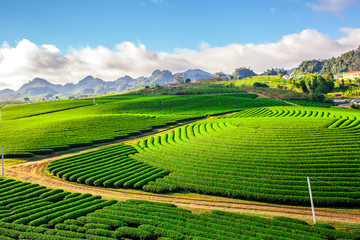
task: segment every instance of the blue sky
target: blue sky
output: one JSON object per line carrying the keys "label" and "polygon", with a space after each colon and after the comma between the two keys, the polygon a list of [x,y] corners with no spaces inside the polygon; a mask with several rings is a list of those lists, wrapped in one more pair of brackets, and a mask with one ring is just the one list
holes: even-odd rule
{"label": "blue sky", "polygon": [[[311,1],[292,0],[258,0],[250,1],[228,0],[165,0],[161,1],[143,0],[43,0],[1,0],[0,17],[1,28],[0,35],[0,40],[13,44],[25,38],[37,44],[54,44],[65,54],[70,47],[77,48],[89,46],[94,47],[101,45],[112,49],[117,44],[125,41],[140,42],[145,44],[150,50],[171,52],[178,48],[197,48],[201,41],[207,42],[212,46],[222,46],[232,43],[261,43],[278,41],[283,35],[300,32],[305,29],[315,29],[336,39],[341,33],[337,30],[343,27],[357,28],[360,24],[359,7],[357,3],[339,12],[325,11],[316,11],[310,7]],[[321,2],[312,1],[313,5]]]}
{"label": "blue sky", "polygon": [[[0,0],[0,41],[3,45],[0,49],[0,87],[17,87],[21,83],[37,76],[60,82],[56,75],[65,71],[72,71],[62,78],[76,83],[82,75],[92,74],[110,80],[125,74],[136,76],[151,74],[152,70],[168,68],[172,71],[181,71],[187,68],[200,68],[212,72],[220,71],[229,72],[236,66],[245,65],[259,72],[271,67],[294,67],[303,60],[309,58],[324,58],[336,55],[359,46],[360,4],[358,0],[259,0],[249,1],[227,0],[68,0]],[[262,60],[261,51],[275,45],[304,47],[304,54],[287,50],[289,64],[286,64],[286,57],[275,53],[282,47],[274,48],[270,54],[274,54],[274,63],[267,57],[268,63],[257,64],[256,56]],[[307,41],[316,42],[322,40],[327,47],[314,52],[317,46],[312,46],[307,50]],[[238,65],[229,66],[219,56],[234,58]],[[41,60],[36,66],[31,65],[35,58],[25,59],[30,54],[40,56]],[[22,57],[23,63],[14,67],[14,56]],[[217,69],[214,63],[206,63],[212,59],[223,62]],[[68,64],[80,67],[81,71],[76,72]],[[203,62],[192,62],[191,57],[199,58]],[[239,53],[236,57],[231,54],[231,48]],[[117,67],[108,67],[113,59]],[[240,61],[241,58],[249,58],[249,63]],[[7,71],[1,71],[2,66],[7,67]],[[129,58],[140,63],[129,62]],[[283,43],[284,38],[290,38]]]}

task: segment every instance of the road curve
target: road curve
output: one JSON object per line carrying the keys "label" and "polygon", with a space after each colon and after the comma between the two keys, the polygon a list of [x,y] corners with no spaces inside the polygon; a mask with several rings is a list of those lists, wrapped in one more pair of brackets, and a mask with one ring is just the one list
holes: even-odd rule
{"label": "road curve", "polygon": [[[233,199],[196,194],[156,194],[130,189],[117,189],[96,187],[65,181],[50,175],[46,170],[46,165],[54,160],[79,153],[77,152],[31,162],[8,166],[5,167],[5,176],[13,178],[23,180],[42,185],[51,188],[60,188],[72,192],[89,193],[95,195],[100,195],[105,199],[114,199],[118,200],[135,199],[172,203],[180,207],[189,209],[195,212],[203,212],[211,210],[222,210],[240,213],[257,214],[267,217],[274,216],[284,216],[302,219],[311,222],[312,218],[311,207],[302,207],[279,205],[255,202],[245,201]],[[317,208],[316,213],[317,221],[321,221],[334,224],[339,223],[347,223],[360,224],[360,209],[341,209]],[[89,149],[81,152],[92,151],[95,149]]]}

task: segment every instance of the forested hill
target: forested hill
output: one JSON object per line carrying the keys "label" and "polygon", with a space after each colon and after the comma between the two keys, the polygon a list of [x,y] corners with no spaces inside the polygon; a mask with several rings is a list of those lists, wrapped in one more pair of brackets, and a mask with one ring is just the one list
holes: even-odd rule
{"label": "forested hill", "polygon": [[360,46],[355,50],[349,51],[336,58],[334,57],[330,59],[320,60],[312,60],[304,61],[295,69],[295,73],[303,73],[303,74],[320,72],[321,73],[330,72],[336,74],[344,72],[360,70]]}

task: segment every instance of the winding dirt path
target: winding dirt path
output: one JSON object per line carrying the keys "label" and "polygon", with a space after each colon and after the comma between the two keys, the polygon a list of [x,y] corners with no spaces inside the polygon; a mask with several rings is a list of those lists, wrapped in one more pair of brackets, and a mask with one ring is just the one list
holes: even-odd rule
{"label": "winding dirt path", "polygon": [[[117,199],[115,200],[138,199],[171,203],[175,204],[180,207],[189,209],[196,213],[201,212],[205,212],[211,210],[222,210],[243,213],[261,215],[265,217],[276,216],[284,216],[298,218],[311,222],[312,218],[311,207],[296,207],[245,201],[190,193],[184,194],[179,193],[167,194],[155,194],[129,189],[122,189],[102,188],[79,184],[72,182],[68,182],[50,175],[46,171],[46,165],[52,161],[60,158],[76,154],[78,153],[71,153],[33,162],[29,162],[5,167],[5,172],[6,176],[39,184],[52,188],[60,188],[71,192],[90,193],[94,195],[100,195],[105,199]],[[344,223],[360,224],[360,209],[339,209],[317,208],[316,211],[317,220],[333,224]],[[89,149],[80,152],[92,151],[95,149]]]}
{"label": "winding dirt path", "polygon": [[262,93],[255,92],[247,90],[247,93],[255,94],[262,98],[267,98],[274,99],[280,101],[282,101],[290,105],[295,106],[300,106],[300,105],[284,100],[283,100],[279,98],[272,98]]}

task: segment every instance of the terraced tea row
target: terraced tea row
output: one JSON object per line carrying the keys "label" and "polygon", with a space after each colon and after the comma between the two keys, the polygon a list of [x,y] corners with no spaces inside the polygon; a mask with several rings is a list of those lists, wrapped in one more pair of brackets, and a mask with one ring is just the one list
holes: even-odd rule
{"label": "terraced tea row", "polygon": [[[157,192],[176,191],[180,189],[207,194],[284,204],[309,205],[308,188],[306,179],[308,175],[312,181],[314,199],[316,206],[349,207],[357,206],[360,202],[360,186],[359,181],[360,171],[360,135],[357,122],[358,115],[355,111],[332,110],[322,110],[318,108],[284,107],[249,109],[239,113],[213,120],[208,120],[181,128],[160,137],[143,140],[134,146],[140,151],[130,157],[152,166],[171,171],[169,175],[151,182],[144,186],[145,190]],[[339,124],[333,126],[342,119],[349,122],[345,125]]]}
{"label": "terraced tea row", "polygon": [[134,160],[128,157],[129,154],[133,154],[137,152],[134,148],[128,145],[119,144],[99,150],[79,155],[58,160],[52,162],[46,167],[50,172],[56,176],[65,180],[96,186],[114,187],[141,188],[149,182],[168,175],[170,171],[155,168],[143,163]]}
{"label": "terraced tea row", "polygon": [[56,151],[69,149],[71,147],[89,146],[96,143],[108,142],[134,135],[181,121],[205,117],[209,115],[222,113],[260,106],[267,106],[288,105],[283,102],[267,99],[253,99],[253,94],[242,94],[216,95],[166,96],[126,95],[115,95],[96,99],[97,105],[93,105],[92,99],[71,101],[64,101],[30,104],[1,109],[3,120],[0,124],[0,143],[5,147],[5,157],[30,157],[34,154],[48,154]]}
{"label": "terraced tea row", "polygon": [[[30,186],[30,183],[24,183],[11,180],[0,180],[1,199],[0,204],[0,239],[94,239],[98,240],[131,239],[163,240],[167,239],[188,240],[223,239],[278,239],[282,240],[293,239],[360,239],[359,235],[352,233],[335,230],[331,225],[316,225],[310,226],[306,222],[296,219],[281,217],[275,217],[271,219],[221,211],[214,211],[210,213],[194,214],[187,210],[179,208],[172,204],[151,202],[140,200],[130,200],[119,202],[113,200],[105,201],[99,197],[88,194],[68,193],[57,189],[52,190],[39,186],[33,186],[34,190],[26,193],[25,186]],[[22,195],[26,199],[16,199],[15,193]],[[41,189],[42,193],[35,193]],[[5,201],[2,196],[7,196]]]}
{"label": "terraced tea row", "polygon": [[295,103],[296,104],[301,106],[312,107],[322,107],[329,108],[334,106],[337,105],[331,102],[320,102],[308,100],[287,100],[287,102]]}

